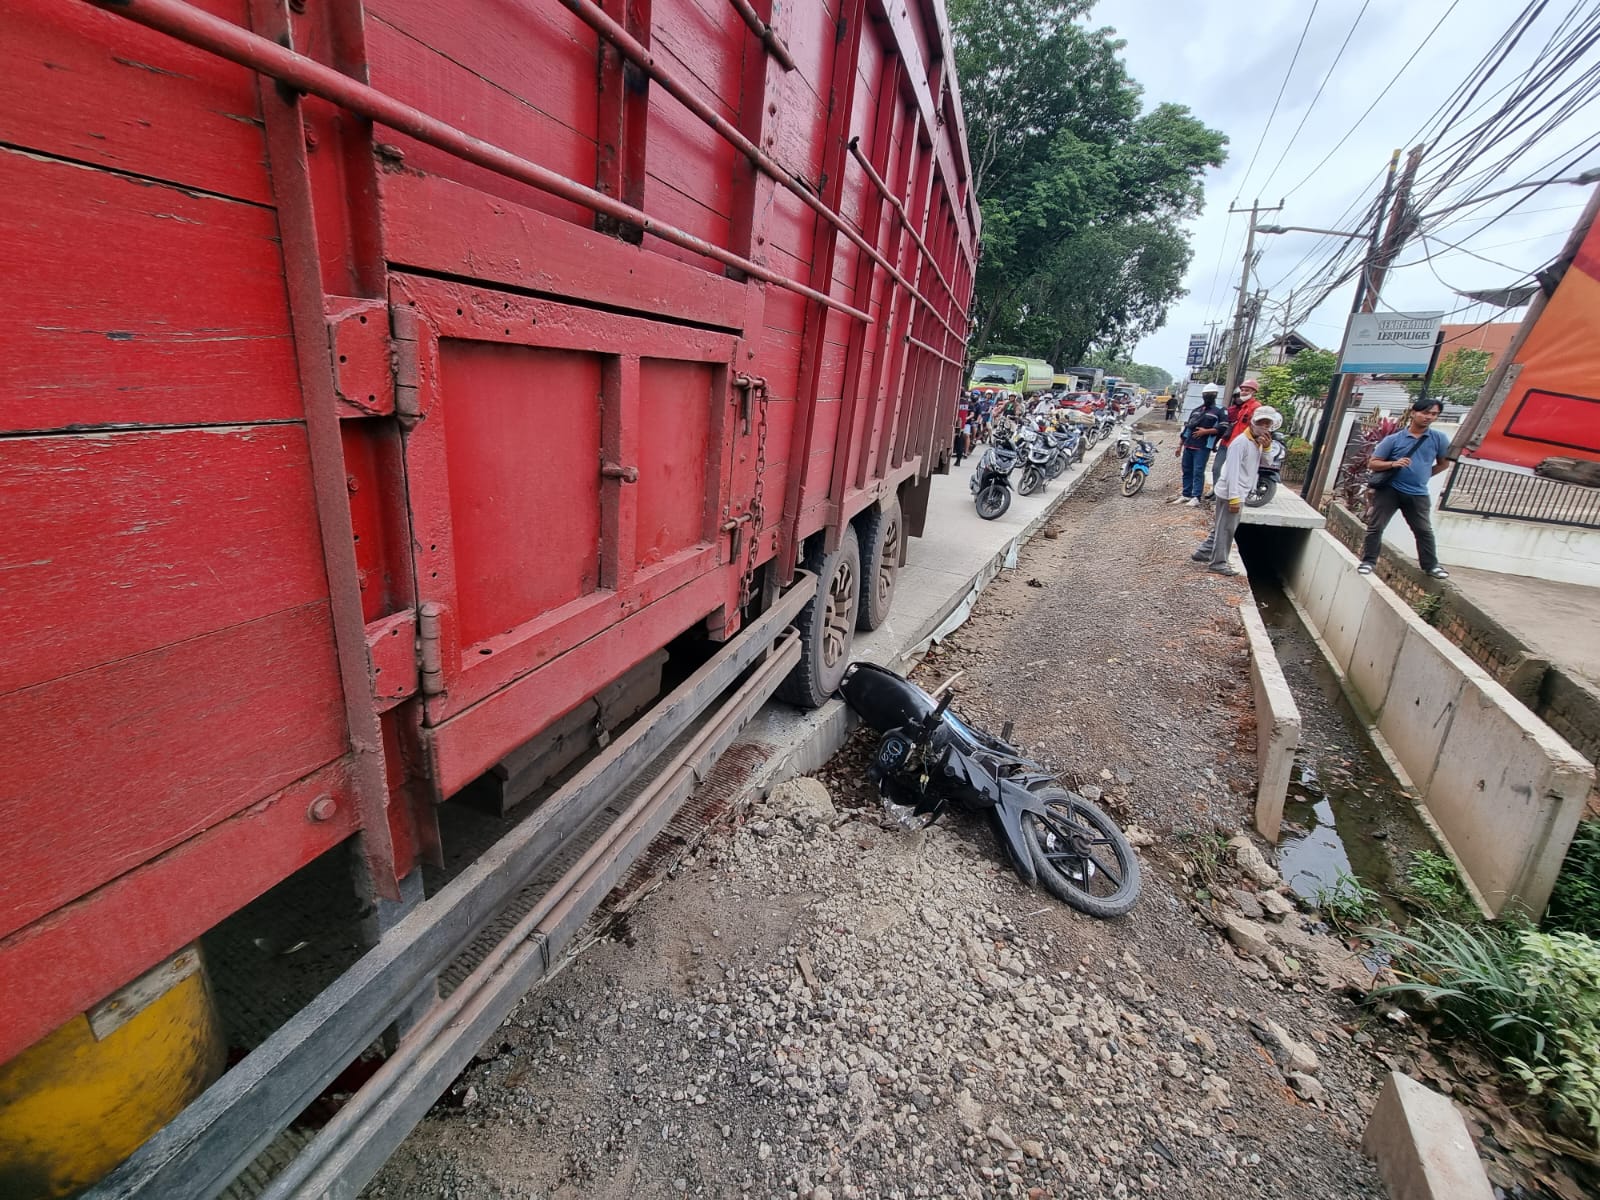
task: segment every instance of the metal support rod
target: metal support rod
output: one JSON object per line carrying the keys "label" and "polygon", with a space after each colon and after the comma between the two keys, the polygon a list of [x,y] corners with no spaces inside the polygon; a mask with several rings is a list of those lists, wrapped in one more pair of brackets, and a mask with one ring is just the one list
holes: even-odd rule
{"label": "metal support rod", "polygon": [[932,355],[942,361],[954,367],[959,371],[964,368],[964,360],[953,358],[912,335],[906,334],[905,339],[906,343],[916,347]]}
{"label": "metal support rod", "polygon": [[795,70],[796,65],[786,45],[770,24],[762,19],[747,0],[730,0],[733,7],[753,33],[762,41],[773,58],[777,60],[786,72]]}
{"label": "metal support rod", "polygon": [[469,162],[604,215],[870,324],[871,315],[667,223],[663,223],[616,199],[470,135],[339,72],[179,0],[87,0],[96,6],[144,25],[408,135]]}
{"label": "metal support rod", "polygon": [[912,239],[949,297],[959,305],[953,289],[927,245],[910,220],[902,201],[894,195],[859,146],[859,136],[850,138],[849,149],[852,155],[862,167],[884,200],[890,204],[900,218],[903,227]]}
{"label": "metal support rod", "polygon": [[694,115],[738,150],[755,166],[792,194],[856,246],[931,312],[952,336],[960,337],[925,297],[921,296],[887,258],[839,214],[824,203],[786,169],[713,109],[659,62],[650,51],[591,0],[559,0],[566,8],[613,44],[618,51],[687,108]]}

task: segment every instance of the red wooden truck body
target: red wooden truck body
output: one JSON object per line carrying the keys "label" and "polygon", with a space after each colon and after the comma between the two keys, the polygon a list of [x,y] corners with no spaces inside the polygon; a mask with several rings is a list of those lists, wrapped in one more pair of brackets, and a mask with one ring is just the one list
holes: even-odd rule
{"label": "red wooden truck body", "polygon": [[748,587],[782,587],[809,538],[833,543],[864,508],[900,494],[915,532],[917,498],[950,439],[978,226],[947,33],[939,0],[754,1],[751,25],[729,0],[365,0],[140,0],[101,7],[69,0],[0,0],[0,208],[9,326],[0,367],[0,604],[10,649],[0,666],[0,817],[8,846],[0,893],[0,1063],[109,994],[329,848],[354,836],[380,894],[439,849],[434,806],[687,629],[734,634]]}

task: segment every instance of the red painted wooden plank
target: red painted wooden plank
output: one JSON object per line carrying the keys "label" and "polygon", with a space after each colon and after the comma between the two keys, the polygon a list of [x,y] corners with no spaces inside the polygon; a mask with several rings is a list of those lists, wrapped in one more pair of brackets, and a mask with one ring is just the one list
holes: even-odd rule
{"label": "red painted wooden plank", "polygon": [[[652,10],[651,48],[673,75],[730,122],[737,123],[740,82],[748,33],[742,24],[727,19],[728,7],[720,2],[715,13],[691,0],[655,0]],[[662,93],[662,98],[680,115],[699,123],[681,104]]]}
{"label": "red painted wooden plank", "polygon": [[[373,20],[366,25],[373,86],[467,133],[573,179],[589,182],[594,176],[596,153],[593,111],[584,129],[574,129],[531,105],[524,98],[500,88],[383,21]],[[465,182],[481,191],[588,226],[591,210],[552,196],[387,129],[375,132],[377,142],[392,144],[404,151],[406,167]],[[589,91],[592,96],[594,63],[591,50]]]}
{"label": "red painted wooden plank", "polygon": [[[87,4],[42,0],[7,0],[0,50],[0,142],[263,204],[272,202],[254,77],[238,66]],[[196,0],[195,6],[246,26],[245,0]]]}
{"label": "red painted wooden plank", "polygon": [[600,358],[597,354],[449,339],[441,343],[441,393],[457,581],[457,615],[462,646],[473,646],[593,592],[599,587],[600,479]]}
{"label": "red painted wooden plank", "polygon": [[[383,25],[477,79],[489,90],[512,96],[551,121],[593,142],[597,135],[596,67],[598,46],[595,31],[554,0],[533,0],[523,3],[474,3],[466,20],[461,7],[404,0],[367,0],[368,26]],[[384,51],[371,50],[374,67],[399,47],[392,39],[380,38]],[[382,61],[384,71],[399,67],[397,63]]]}
{"label": "red painted wooden plank", "polygon": [[717,274],[668,260],[659,255],[442,178],[395,172],[381,176],[388,256],[394,264],[507,284],[519,288],[732,329],[743,323],[744,287]]}
{"label": "red painted wooden plank", "polygon": [[345,753],[344,715],[327,604],[319,601],[0,697],[0,727],[10,731],[0,755],[0,827],[26,832],[0,880],[0,931],[9,932],[160,854]]}
{"label": "red painted wooden plank", "polygon": [[0,148],[0,228],[7,230],[7,276],[14,308],[0,365],[0,431],[57,429],[68,425],[232,423],[301,417],[275,217],[270,210]]}
{"label": "red painted wooden plank", "polygon": [[706,573],[642,611],[609,626],[604,631],[448,721],[425,731],[435,782],[441,796],[453,794],[514,748],[716,609],[723,600],[728,571]]}
{"label": "red painted wooden plank", "polygon": [[[340,760],[188,839],[154,860],[113,880],[0,941],[0,1062],[6,1061],[73,1016],[84,1011],[353,833],[356,809],[345,761]],[[310,803],[324,794],[335,798],[333,813],[323,821],[309,818]]]}
{"label": "red painted wooden plank", "polygon": [[702,543],[706,524],[712,408],[729,400],[715,392],[718,372],[709,364],[645,358],[640,364],[639,397],[638,481],[636,486],[635,562],[640,569],[663,561],[680,551]]}
{"label": "red painted wooden plank", "polygon": [[0,508],[10,514],[0,533],[0,626],[8,630],[11,649],[0,663],[0,695],[311,602],[327,595],[304,428],[298,424],[10,438],[0,456]]}

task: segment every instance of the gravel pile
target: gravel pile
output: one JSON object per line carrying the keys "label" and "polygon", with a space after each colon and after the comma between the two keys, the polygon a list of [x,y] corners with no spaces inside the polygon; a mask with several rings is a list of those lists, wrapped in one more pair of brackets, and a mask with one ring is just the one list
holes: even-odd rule
{"label": "gravel pile", "polygon": [[[824,788],[809,779],[779,791],[710,862],[674,884],[670,900],[625,942],[602,945],[524,1006],[452,1092],[368,1191],[376,1196],[735,1195],[807,1197],[1013,1196],[1285,1196],[1355,1196],[1376,1195],[1360,1158],[1340,1149],[1335,1169],[1299,1161],[1306,1150],[1328,1159],[1317,1054],[1302,1038],[1249,1011],[1167,1001],[1134,955],[1076,955],[1075,933],[1093,924],[1023,886],[1000,866],[984,829],[961,824],[909,832],[866,811],[835,816]],[[1273,1105],[1303,1110],[1285,1145],[1260,1135],[1258,1105],[1281,1075],[1312,1104],[1271,1096]]]}

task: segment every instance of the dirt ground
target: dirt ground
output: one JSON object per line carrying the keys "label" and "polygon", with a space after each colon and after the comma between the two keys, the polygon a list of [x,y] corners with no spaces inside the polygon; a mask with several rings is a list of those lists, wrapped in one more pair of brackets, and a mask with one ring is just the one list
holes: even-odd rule
{"label": "dirt ground", "polygon": [[920,670],[926,687],[959,671],[957,708],[980,725],[1015,721],[1015,738],[1143,835],[1144,897],[1127,918],[1095,922],[1017,880],[984,825],[957,818],[914,833],[885,820],[860,779],[868,742],[858,733],[812,784],[786,788],[707,842],[667,887],[524,1003],[368,1189],[369,1197],[923,1196],[1349,1198],[1384,1195],[1358,1143],[1388,1060],[1373,1040],[1375,1018],[1339,992],[1354,962],[1303,913],[1260,911],[1271,882],[1249,881],[1228,859],[1221,840],[1247,827],[1254,783],[1254,737],[1245,645],[1235,610],[1249,589],[1189,561],[1208,514],[1167,502],[1179,488],[1169,426],[1148,491],[1122,498],[1109,459],[982,598],[969,620]]}

